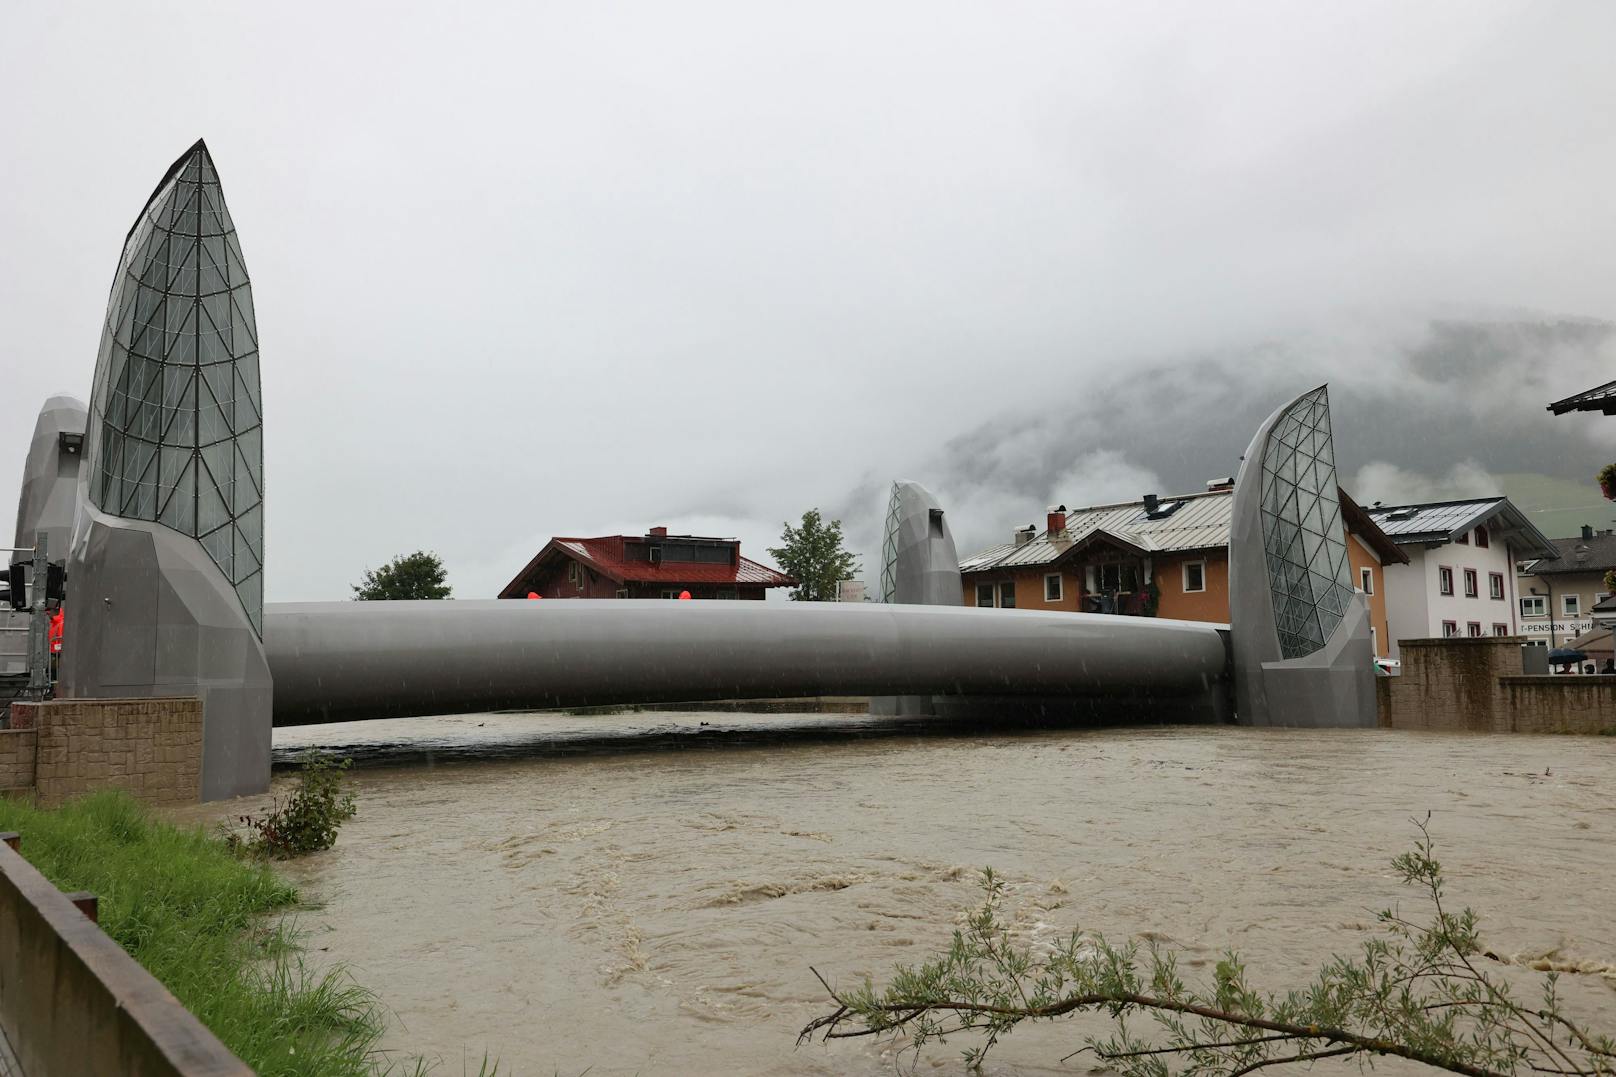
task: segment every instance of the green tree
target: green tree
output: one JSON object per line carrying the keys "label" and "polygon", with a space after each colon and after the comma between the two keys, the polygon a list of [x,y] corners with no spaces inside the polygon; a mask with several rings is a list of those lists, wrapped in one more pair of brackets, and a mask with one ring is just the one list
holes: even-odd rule
{"label": "green tree", "polygon": [[361,583],[352,586],[355,601],[372,600],[448,599],[452,597],[450,586],[446,582],[446,570],[440,558],[434,552],[418,551],[408,555],[402,555],[378,569],[366,571]]}
{"label": "green tree", "polygon": [[813,508],[803,514],[799,527],[785,522],[781,546],[767,550],[785,572],[799,582],[790,595],[794,601],[833,601],[837,599],[839,582],[860,571],[855,556],[843,548],[842,524],[838,519],[824,523],[819,509]]}

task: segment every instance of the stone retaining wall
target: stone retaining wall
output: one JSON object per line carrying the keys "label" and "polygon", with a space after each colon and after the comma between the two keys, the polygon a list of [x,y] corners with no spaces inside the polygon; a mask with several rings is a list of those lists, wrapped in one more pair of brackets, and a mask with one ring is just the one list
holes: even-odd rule
{"label": "stone retaining wall", "polygon": [[1402,675],[1381,679],[1377,685],[1381,726],[1395,729],[1541,733],[1597,733],[1616,728],[1616,677],[1580,676],[1526,676],[1523,670],[1522,640],[1510,637],[1399,640]]}
{"label": "stone retaining wall", "polygon": [[152,804],[195,803],[200,799],[203,731],[203,704],[197,698],[171,697],[148,699],[73,699],[11,705],[12,729],[0,732],[0,790],[32,788],[37,802],[47,807],[95,789],[120,788]]}
{"label": "stone retaining wall", "polygon": [[1600,733],[1616,735],[1616,676],[1556,676],[1505,676],[1500,682],[1509,731],[1532,733]]}
{"label": "stone retaining wall", "polygon": [[15,791],[31,791],[33,787],[36,763],[37,734],[33,729],[0,729],[0,793]]}

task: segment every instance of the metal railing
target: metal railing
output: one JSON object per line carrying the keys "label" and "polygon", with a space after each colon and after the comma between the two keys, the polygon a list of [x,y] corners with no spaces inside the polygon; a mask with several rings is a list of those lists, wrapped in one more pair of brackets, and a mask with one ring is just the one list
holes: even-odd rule
{"label": "metal railing", "polygon": [[[28,682],[23,694],[31,701],[43,701],[49,694],[51,685],[50,668],[49,630],[50,614],[48,608],[47,582],[48,578],[48,537],[45,531],[36,532],[35,546],[25,548],[0,548],[0,552],[15,554],[23,553],[32,555],[27,589],[27,607],[31,615],[26,629],[27,637]],[[8,626],[8,631],[20,631],[13,626]]]}

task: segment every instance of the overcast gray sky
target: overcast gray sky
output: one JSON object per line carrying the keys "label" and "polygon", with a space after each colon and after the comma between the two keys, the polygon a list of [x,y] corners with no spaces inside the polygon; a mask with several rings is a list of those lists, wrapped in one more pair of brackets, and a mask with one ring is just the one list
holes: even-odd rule
{"label": "overcast gray sky", "polygon": [[[1344,465],[1387,467],[1364,481],[1439,491],[1503,471],[1591,477],[1612,437],[1594,421],[1548,420],[1544,402],[1614,374],[1607,326],[1573,332],[1548,351],[1519,324],[1615,318],[1616,6],[1608,3],[941,4],[8,4],[0,47],[0,319],[8,401],[0,434],[0,498],[12,505],[35,409],[54,390],[87,396],[104,306],[123,235],[166,166],[200,135],[213,149],[253,281],[264,357],[269,600],[342,598],[363,569],[422,546],[442,553],[460,596],[491,596],[550,535],[638,530],[652,524],[739,535],[754,557],[809,505],[844,513],[870,568],[886,481],[912,477],[945,491],[964,548],[1038,516],[1045,500],[1131,496],[1227,473],[1251,432],[1218,402],[1255,393],[1264,412],[1315,374],[1356,389],[1336,408]],[[1398,438],[1359,438],[1380,399],[1400,402]],[[1475,346],[1432,330],[1432,318],[1503,324]],[[1450,431],[1427,459],[1421,426]]]}

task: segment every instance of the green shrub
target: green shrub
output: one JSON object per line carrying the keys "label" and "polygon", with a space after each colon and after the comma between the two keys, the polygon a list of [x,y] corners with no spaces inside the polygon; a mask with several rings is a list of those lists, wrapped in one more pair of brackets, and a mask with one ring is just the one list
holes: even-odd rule
{"label": "green shrub", "polygon": [[341,824],[356,815],[355,796],[344,788],[344,774],[351,766],[351,759],[335,760],[324,752],[305,755],[298,784],[289,797],[275,800],[269,812],[261,816],[243,815],[239,819],[254,835],[245,841],[235,834],[226,837],[232,847],[271,857],[284,858],[332,848]]}

